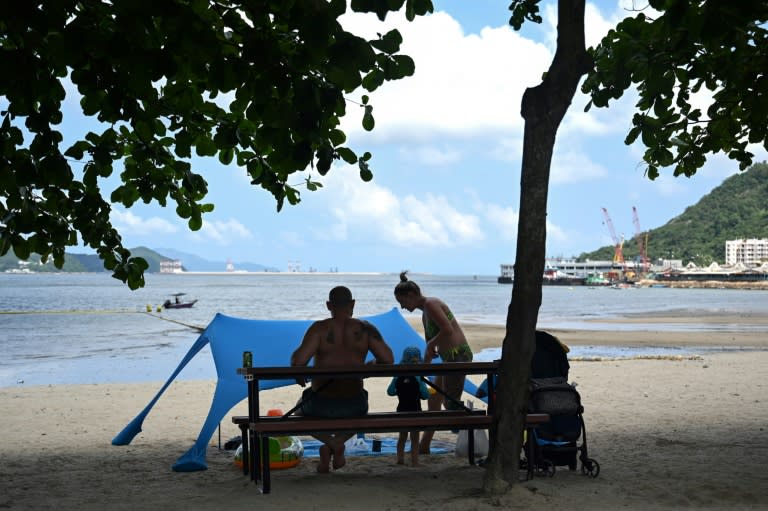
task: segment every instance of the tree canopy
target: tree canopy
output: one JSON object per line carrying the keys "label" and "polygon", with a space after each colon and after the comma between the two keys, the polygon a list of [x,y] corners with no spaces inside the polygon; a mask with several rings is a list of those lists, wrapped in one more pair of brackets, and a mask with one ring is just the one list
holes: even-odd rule
{"label": "tree canopy", "polygon": [[632,125],[625,141],[628,145],[639,139],[646,148],[644,159],[649,179],[655,179],[663,168],[671,168],[674,175],[692,176],[705,162],[708,155],[720,152],[737,161],[741,170],[748,168],[754,160],[747,144],[761,144],[768,151],[768,77],[766,73],[768,66],[768,2],[726,2],[714,0],[650,0],[648,6],[657,12],[638,12],[635,16],[626,18],[607,34],[596,48],[590,50],[595,64],[581,90],[591,96],[590,106],[604,107],[634,86],[639,94]]}
{"label": "tree canopy", "polygon": [[[95,250],[113,275],[134,289],[143,285],[147,261],[131,255],[110,220],[111,203],[130,207],[138,201],[166,206],[171,200],[192,231],[201,228],[203,215],[215,206],[205,202],[207,183],[190,161],[193,156],[216,157],[224,164],[237,163],[256,185],[273,194],[278,208],[300,202],[300,191],[287,180],[295,172],[311,169],[323,177],[335,159],[358,165],[361,179],[371,180],[370,153],[356,154],[346,143],[346,135],[338,126],[347,109],[346,93],[375,90],[385,82],[414,74],[414,60],[399,53],[402,38],[396,29],[368,41],[345,30],[337,20],[347,9],[347,0],[93,0],[29,0],[0,13],[0,85],[0,256],[11,250],[23,260],[34,252],[62,267],[66,247],[83,243]],[[433,11],[431,0],[351,0],[353,12],[375,12],[380,19],[404,7],[408,19]],[[65,116],[64,100],[76,95],[81,112],[98,120],[103,129],[85,133],[67,144],[58,128]],[[366,130],[374,129],[373,107],[364,93],[357,104],[365,111],[361,122]],[[114,190],[102,190],[101,182],[118,170],[121,182]],[[311,191],[322,185],[311,173],[303,185]]]}

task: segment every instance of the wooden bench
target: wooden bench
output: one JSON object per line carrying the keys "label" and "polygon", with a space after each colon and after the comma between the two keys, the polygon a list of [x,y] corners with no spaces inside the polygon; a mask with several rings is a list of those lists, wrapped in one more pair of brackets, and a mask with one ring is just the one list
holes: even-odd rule
{"label": "wooden bench", "polygon": [[[306,434],[307,431],[313,432],[336,431],[350,431],[346,424],[332,424],[329,419],[291,415],[281,416],[260,416],[258,430],[273,436]],[[395,418],[441,417],[448,419],[469,415],[480,416],[486,416],[486,410],[478,410],[468,411],[460,410],[398,412],[369,412],[364,418],[368,420],[383,420],[387,422]],[[248,433],[250,422],[249,417],[244,415],[232,416],[232,422],[239,427],[241,435],[241,444],[243,448],[243,459],[247,460],[250,454]],[[244,474],[248,475],[248,465],[244,460],[243,467]],[[312,429],[308,429],[313,426],[312,421],[323,421]],[[394,430],[389,429],[381,431],[390,432]],[[356,432],[364,432],[351,428]],[[370,430],[365,432],[379,432]],[[356,419],[344,419],[348,421]]]}
{"label": "wooden bench", "polygon": [[[248,383],[248,416],[236,416],[232,419],[241,429],[243,452],[243,471],[257,483],[261,480],[263,494],[271,492],[271,480],[269,464],[269,438],[275,436],[310,434],[320,432],[343,432],[366,433],[384,432],[460,430],[469,430],[468,453],[469,463],[474,464],[474,436],[472,432],[476,429],[488,429],[493,421],[494,397],[490,397],[487,409],[472,410],[468,409],[413,412],[373,412],[361,417],[338,418],[305,417],[290,414],[293,410],[282,416],[262,416],[259,409],[259,381],[267,379],[281,380],[298,378],[307,379],[318,377],[360,378],[460,374],[485,374],[491,385],[498,370],[498,362],[483,362],[465,363],[454,363],[393,365],[370,365],[352,368],[280,367],[244,368],[238,369],[238,374],[245,376]],[[544,422],[550,421],[547,414],[529,414],[526,419],[526,428],[531,429]],[[529,465],[528,478],[534,476]]]}

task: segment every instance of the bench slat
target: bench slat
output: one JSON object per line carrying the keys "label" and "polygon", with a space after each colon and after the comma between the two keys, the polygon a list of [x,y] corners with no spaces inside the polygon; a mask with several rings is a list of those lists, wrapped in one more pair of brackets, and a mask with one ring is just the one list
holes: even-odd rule
{"label": "bench slat", "polygon": [[[493,416],[481,414],[479,415],[447,416],[383,417],[362,417],[337,419],[306,417],[299,421],[286,421],[262,420],[250,424],[250,429],[258,433],[271,435],[280,434],[295,434],[321,432],[346,431],[365,432],[381,432],[406,431],[415,429],[424,430],[463,429],[487,429],[493,423]],[[530,425],[546,422],[550,419],[547,414],[527,414],[525,424]]]}
{"label": "bench slat", "polygon": [[[485,415],[486,411],[482,409],[471,410],[473,411],[459,410],[424,411],[402,412],[370,412],[363,418],[413,417],[421,416],[425,417],[434,416],[457,417],[473,415]],[[291,415],[289,416],[260,416],[259,421],[278,421],[285,422],[289,421],[293,422],[304,421],[311,419],[316,419],[316,417],[307,417],[299,415]],[[232,422],[237,425],[250,423],[247,415],[232,416]]]}
{"label": "bench slat", "polygon": [[485,428],[489,427],[493,417],[485,415],[453,417],[378,417],[370,419],[365,417],[337,419],[319,418],[307,418],[301,421],[260,421],[251,423],[250,428],[254,431],[267,434],[281,433],[288,434],[308,433],[315,432],[350,431],[362,432],[397,431],[416,429],[424,430],[446,428],[456,429]]}

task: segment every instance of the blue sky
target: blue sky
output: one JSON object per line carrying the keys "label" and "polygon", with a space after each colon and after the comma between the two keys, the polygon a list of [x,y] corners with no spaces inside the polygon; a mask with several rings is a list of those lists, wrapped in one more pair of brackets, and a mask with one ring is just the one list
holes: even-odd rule
{"label": "blue sky", "polygon": [[[544,23],[515,32],[508,25],[508,0],[433,0],[436,13],[409,23],[400,15],[381,23],[372,15],[347,15],[342,22],[349,29],[365,37],[397,26],[404,38],[402,50],[416,60],[415,76],[385,85],[371,95],[377,129],[370,133],[361,130],[359,109],[351,102],[343,125],[355,150],[372,152],[373,182],[362,183],[355,168],[337,164],[323,180],[324,187],[316,192],[303,191],[301,204],[276,213],[274,199],[260,188],[250,186],[245,171],[234,165],[223,167],[216,159],[196,161],[196,167],[208,181],[214,212],[205,216],[203,230],[192,233],[170,208],[139,204],[128,210],[116,205],[112,217],[127,246],[169,247],[213,260],[260,263],[286,271],[291,262],[306,270],[353,272],[396,272],[406,269],[416,272],[461,275],[497,275],[501,263],[513,263],[515,256],[523,125],[519,112],[524,88],[537,85],[553,56],[556,21],[556,2],[543,3]],[[606,207],[618,234],[633,236],[632,206],[636,207],[643,230],[659,227],[682,212],[739,169],[724,156],[715,156],[694,178],[673,178],[669,172],[653,182],[643,176],[642,146],[625,146],[623,140],[630,125],[634,102],[633,92],[609,108],[583,112],[587,99],[578,92],[559,131],[552,167],[548,212],[547,256],[568,257],[612,243],[600,209]],[[587,44],[593,45],[626,14],[627,1],[601,1],[587,3]],[[755,147],[756,161],[766,160],[765,151]],[[79,135],[77,130],[66,130],[67,137]],[[298,185],[303,179],[297,175],[292,181]],[[348,96],[357,101],[362,93]]]}

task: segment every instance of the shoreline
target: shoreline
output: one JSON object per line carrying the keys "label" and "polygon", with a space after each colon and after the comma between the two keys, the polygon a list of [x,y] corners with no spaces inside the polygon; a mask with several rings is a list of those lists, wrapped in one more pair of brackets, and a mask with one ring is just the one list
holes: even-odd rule
{"label": "shoreline", "polygon": [[[682,316],[676,313],[662,313],[657,315],[641,314],[616,318],[586,321],[585,324],[601,324],[607,327],[602,329],[574,328],[542,328],[558,338],[567,345],[633,347],[691,347],[695,346],[710,347],[736,347],[768,349],[768,317],[760,316],[746,316],[734,314],[718,314]],[[485,349],[501,348],[507,328],[503,325],[467,323],[459,321],[470,345],[476,353]],[[676,325],[686,325],[706,324],[718,327],[707,330],[669,330],[663,328],[665,324]],[[423,336],[423,329],[420,319],[411,317],[407,320],[415,330]],[[649,328],[625,330],[617,329],[623,324],[629,325],[644,324]],[[742,330],[746,326],[754,326],[756,330]]]}

